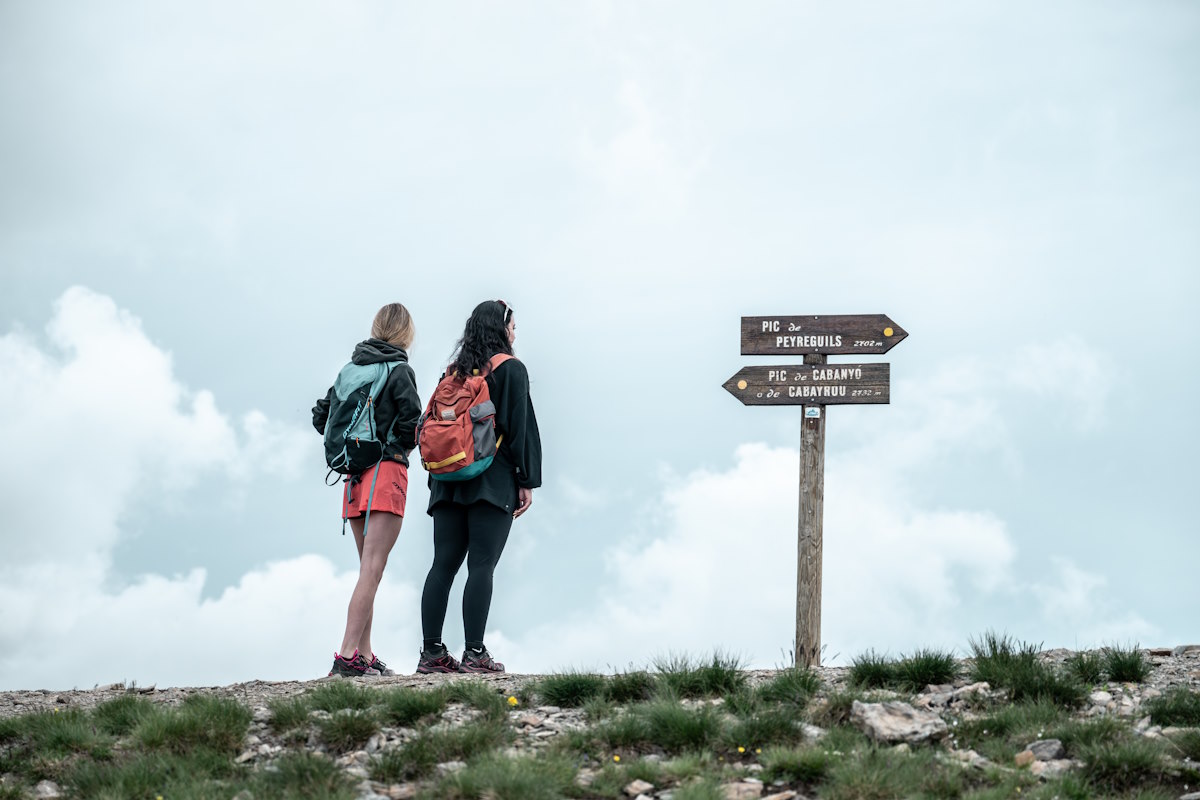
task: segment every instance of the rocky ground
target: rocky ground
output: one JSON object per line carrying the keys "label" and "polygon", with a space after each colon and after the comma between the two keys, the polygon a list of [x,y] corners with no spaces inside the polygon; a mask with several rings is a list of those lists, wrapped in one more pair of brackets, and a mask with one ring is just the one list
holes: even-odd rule
{"label": "rocky ground", "polygon": [[[1015,764],[993,765],[973,750],[957,748],[952,724],[972,718],[973,710],[998,694],[989,685],[962,679],[950,685],[929,687],[915,696],[875,691],[871,703],[855,702],[850,721],[874,740],[903,748],[929,740],[941,740],[949,757],[977,767],[1028,768],[1049,778],[1069,772],[1075,765],[1062,757],[1062,746],[1055,742],[1031,742],[1028,750],[1019,754]],[[315,681],[251,682],[222,687],[165,688],[110,685],[89,690],[0,692],[0,717],[67,708],[88,709],[100,703],[135,692],[153,702],[174,705],[193,693],[201,692],[235,699],[252,709],[254,717],[238,763],[267,764],[286,749],[297,746],[296,738],[276,735],[270,726],[270,700],[293,697],[337,678],[323,678]],[[1144,651],[1153,671],[1142,683],[1104,683],[1093,687],[1085,706],[1076,715],[1083,718],[1110,716],[1127,720],[1140,735],[1151,738],[1169,736],[1174,732],[1152,725],[1142,706],[1175,686],[1200,691],[1200,644],[1173,648],[1153,648]],[[587,726],[584,711],[514,702],[508,720],[516,735],[509,752],[518,754],[543,748],[568,731]],[[360,798],[404,798],[416,795],[416,784],[382,784],[369,781],[367,765],[374,754],[400,746],[417,734],[410,728],[384,728],[372,737],[362,750],[342,754],[328,753],[358,783]],[[430,687],[450,681],[473,681],[494,688],[497,693],[514,698],[542,676],[509,674],[505,675],[403,675],[367,679],[371,687]],[[750,775],[725,787],[726,797],[770,797],[776,800],[799,797],[795,792],[774,790]],[[817,668],[823,683],[822,696],[845,689],[848,667]],[[460,704],[450,704],[442,714],[442,724],[455,727],[470,722],[479,712]],[[631,782],[629,797],[668,798],[670,794]],[[1043,660],[1060,665],[1073,654],[1065,649],[1042,652]],[[752,686],[778,675],[773,669],[745,673]],[[303,745],[313,752],[328,752],[314,732]],[[38,785],[39,797],[59,797],[58,788],[52,785]],[[439,773],[459,769],[464,765],[453,762],[438,765]],[[809,724],[804,733],[818,739],[824,731]],[[721,704],[721,698],[689,702]],[[578,781],[588,781],[588,770],[582,769]]]}

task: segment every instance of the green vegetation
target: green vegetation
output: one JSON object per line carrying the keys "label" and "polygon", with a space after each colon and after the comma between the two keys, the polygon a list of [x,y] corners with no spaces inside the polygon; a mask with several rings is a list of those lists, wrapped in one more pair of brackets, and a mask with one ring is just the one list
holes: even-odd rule
{"label": "green vegetation", "polygon": [[771,747],[763,751],[761,761],[764,768],[763,775],[764,779],[770,781],[779,780],[811,786],[823,780],[828,773],[834,758],[826,750],[818,748],[793,748]]}
{"label": "green vegetation", "polygon": [[575,770],[569,761],[557,758],[509,758],[490,755],[470,764],[465,768],[438,781],[431,795],[448,800],[488,797],[497,800],[558,800],[573,786]]}
{"label": "green vegetation", "polygon": [[957,662],[952,653],[928,649],[920,649],[909,655],[893,661],[871,649],[853,659],[848,682],[851,686],[861,689],[889,689],[909,693],[919,693],[929,685],[943,685],[953,682],[958,676],[959,670]]}
{"label": "green vegetation", "polygon": [[1168,726],[1200,726],[1200,692],[1181,687],[1177,687],[1148,702],[1147,707],[1153,724]]}
{"label": "green vegetation", "polygon": [[1064,666],[1069,675],[1079,682],[1085,685],[1094,685],[1100,683],[1103,678],[1104,663],[1099,653],[1093,652],[1080,652],[1067,659]]}
{"label": "green vegetation", "polygon": [[1131,647],[1125,648],[1115,645],[1103,649],[1103,660],[1105,669],[1111,681],[1141,683],[1148,677],[1151,667],[1136,644]]}
{"label": "green vegetation", "polygon": [[380,725],[375,715],[369,711],[345,710],[333,714],[316,722],[321,740],[336,752],[344,752],[356,750],[364,746],[371,737],[380,730]]}
{"label": "green vegetation", "polygon": [[[0,800],[29,797],[40,780],[54,780],[70,797],[212,800],[240,797],[351,800],[360,794],[361,769],[380,784],[414,783],[417,799],[482,800],[560,798],[621,800],[630,781],[642,780],[680,800],[726,797],[726,784],[752,776],[766,782],[767,793],[786,790],[820,798],[1119,798],[1149,800],[1178,797],[1200,784],[1200,693],[1179,687],[1149,701],[1145,709],[1155,725],[1177,727],[1156,740],[1138,734],[1134,718],[1085,714],[1077,708],[1088,686],[1106,680],[1145,681],[1150,667],[1135,646],[1078,654],[1056,671],[1038,656],[1038,647],[989,632],[970,644],[973,656],[964,669],[946,652],[920,648],[894,660],[870,651],[857,657],[843,682],[835,672],[827,685],[814,670],[790,668],[761,679],[740,671],[737,661],[719,653],[699,660],[675,655],[655,662],[653,671],[631,670],[612,676],[573,671],[536,679],[502,692],[489,680],[452,678],[423,689],[349,681],[324,681],[308,692],[270,700],[266,724],[253,725],[250,709],[227,697],[197,693],[172,706],[130,692],[88,710],[62,709],[0,720]],[[960,679],[987,680],[1004,693],[941,711],[951,729],[944,745],[891,746],[874,742],[848,722],[853,701],[876,702]],[[1077,766],[1062,777],[1044,780],[1014,764],[1015,755],[1037,739],[1058,739]],[[971,749],[992,763],[981,768],[957,757]],[[531,706],[542,704],[567,710],[550,720]]]}
{"label": "green vegetation", "polygon": [[685,655],[671,655],[655,660],[654,666],[658,672],[659,687],[681,698],[722,697],[733,694],[745,688],[746,680],[740,660],[716,650],[709,660],[694,660]]}
{"label": "green vegetation", "polygon": [[793,667],[783,670],[773,679],[759,687],[758,695],[764,701],[791,705],[799,709],[806,708],[813,696],[821,689],[821,679],[812,670]]}
{"label": "green vegetation", "polygon": [[1039,645],[1023,643],[989,631],[978,640],[972,639],[970,644],[973,654],[974,665],[971,673],[974,680],[986,681],[994,687],[1008,690],[1011,701],[1044,700],[1069,708],[1081,706],[1086,694],[1083,685],[1068,672],[1059,672],[1038,660]]}
{"label": "green vegetation", "polygon": [[251,719],[250,711],[234,700],[198,694],[189,696],[180,707],[145,716],[133,731],[133,737],[145,748],[163,750],[183,755],[199,750],[209,750],[218,754],[236,754],[242,742]]}
{"label": "green vegetation", "polygon": [[511,740],[512,732],[507,726],[496,722],[485,721],[472,725],[467,725],[457,728],[442,728],[426,730],[398,749],[390,750],[372,761],[369,770],[371,777],[376,780],[389,783],[425,777],[431,774],[436,764],[454,761],[465,761],[479,754],[493,751],[505,745]]}
{"label": "green vegetation", "polygon": [[608,683],[603,676],[592,673],[569,672],[546,677],[536,684],[536,694],[548,705],[570,708],[578,708],[589,700],[603,697]]}
{"label": "green vegetation", "polygon": [[328,758],[303,752],[291,752],[284,755],[274,763],[275,769],[256,772],[248,787],[256,800],[348,800],[355,797],[354,782]]}
{"label": "green vegetation", "polygon": [[644,671],[632,671],[625,673],[619,673],[610,677],[607,684],[605,695],[607,699],[614,703],[625,704],[645,701],[650,699],[655,690],[656,684],[654,678],[648,673]]}

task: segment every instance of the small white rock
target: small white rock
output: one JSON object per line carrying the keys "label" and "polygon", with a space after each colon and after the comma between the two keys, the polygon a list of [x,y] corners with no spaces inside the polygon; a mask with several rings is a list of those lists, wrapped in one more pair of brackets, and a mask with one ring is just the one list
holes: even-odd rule
{"label": "small white rock", "polygon": [[651,791],[655,788],[653,784],[639,779],[631,782],[624,787],[623,791],[627,796],[632,797],[639,796]]}
{"label": "small white rock", "polygon": [[34,789],[34,797],[41,799],[59,798],[63,796],[57,784],[49,780],[43,780],[36,785]]}

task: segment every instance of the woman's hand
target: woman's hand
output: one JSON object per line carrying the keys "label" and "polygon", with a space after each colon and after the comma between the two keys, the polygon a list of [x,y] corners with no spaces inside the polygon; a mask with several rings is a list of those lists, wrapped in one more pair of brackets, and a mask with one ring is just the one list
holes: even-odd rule
{"label": "woman's hand", "polygon": [[518,506],[513,515],[515,519],[526,512],[532,503],[533,490],[528,488],[519,487],[518,492]]}

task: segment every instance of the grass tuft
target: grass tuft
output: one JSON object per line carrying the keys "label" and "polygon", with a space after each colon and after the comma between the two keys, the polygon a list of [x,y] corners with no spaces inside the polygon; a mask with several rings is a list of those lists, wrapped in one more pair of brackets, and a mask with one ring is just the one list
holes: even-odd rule
{"label": "grass tuft", "polygon": [[381,713],[385,721],[389,724],[401,727],[411,727],[424,718],[441,712],[447,704],[446,692],[439,690],[423,690],[405,687],[398,687],[379,694],[382,706]]}
{"label": "grass tuft", "polygon": [[915,693],[923,691],[927,685],[942,685],[951,683],[958,677],[959,667],[953,653],[931,649],[920,649],[909,655],[904,657],[894,665],[894,679],[898,689]]}
{"label": "grass tuft", "polygon": [[476,709],[483,714],[484,719],[494,722],[507,720],[508,706],[502,694],[484,684],[470,681],[458,681],[445,686],[444,690],[446,699],[452,702],[459,702]]}
{"label": "grass tuft", "polygon": [[228,755],[208,748],[200,748],[192,752],[180,753],[161,750],[136,753],[132,757],[115,762],[106,760],[80,760],[64,777],[62,782],[71,789],[73,795],[98,800],[120,800],[144,797],[219,797],[216,781],[235,775],[237,771]]}
{"label": "grass tuft", "polygon": [[773,679],[759,687],[758,694],[761,699],[767,702],[781,703],[804,709],[821,687],[821,680],[813,670],[793,667],[783,670]]}
{"label": "grass tuft", "polygon": [[847,679],[849,686],[862,689],[884,688],[892,683],[895,675],[893,662],[884,655],[878,653],[872,649],[855,657],[852,662]]}
{"label": "grass tuft", "polygon": [[272,698],[268,703],[268,708],[271,714],[269,724],[276,733],[282,733],[303,727],[308,724],[311,707],[306,696],[289,698]]}
{"label": "grass tuft", "polygon": [[440,779],[433,791],[434,795],[445,800],[464,800],[485,797],[495,800],[556,800],[564,796],[573,785],[575,769],[568,761],[557,758],[508,758],[500,756],[489,756],[470,763],[466,768]]}
{"label": "grass tuft", "polygon": [[1064,664],[1067,673],[1084,685],[1095,685],[1101,682],[1103,676],[1104,664],[1100,654],[1095,652],[1080,652],[1069,657]]}
{"label": "grass tuft", "polygon": [[695,782],[680,786],[677,790],[673,791],[671,795],[672,800],[726,800],[727,796],[718,783],[710,779],[702,779]]}
{"label": "grass tuft", "polygon": [[1171,737],[1171,743],[1174,748],[1181,757],[1200,764],[1200,731],[1196,730],[1187,730],[1180,734]]}
{"label": "grass tuft", "polygon": [[1154,724],[1166,726],[1200,726],[1200,693],[1184,687],[1176,687],[1160,696],[1150,700],[1146,705]]}
{"label": "grass tuft", "polygon": [[710,660],[694,661],[686,655],[670,655],[656,659],[653,664],[658,673],[659,683],[680,698],[723,697],[738,692],[746,686],[746,680],[740,660],[716,650]]}
{"label": "grass tuft", "polygon": [[310,708],[325,711],[332,714],[346,709],[357,710],[365,710],[373,704],[373,697],[368,689],[350,679],[336,679],[320,686],[305,695]]}
{"label": "grass tuft", "polygon": [[133,695],[125,695],[99,704],[92,711],[92,717],[100,731],[115,736],[123,736],[129,734],[142,719],[156,712],[154,705],[147,699]]}
{"label": "grass tuft", "polygon": [[355,797],[354,784],[336,764],[328,758],[305,752],[286,753],[274,763],[274,769],[258,771],[251,782],[252,797],[256,800],[349,800]]}
{"label": "grass tuft", "polygon": [[724,743],[731,749],[742,746],[748,749],[774,744],[781,745],[796,743],[804,738],[799,726],[800,720],[795,710],[784,707],[774,707],[761,710],[737,720],[726,729],[723,736]]}
{"label": "grass tuft", "polygon": [[831,692],[822,704],[814,708],[812,715],[813,723],[825,727],[845,724],[849,721],[852,705],[855,700],[862,702],[867,700],[862,693],[854,691]]}
{"label": "grass tuft", "polygon": [[587,701],[604,696],[607,682],[603,676],[594,673],[574,672],[568,672],[547,676],[536,684],[535,691],[546,704],[566,708],[579,708]]}
{"label": "grass tuft", "polygon": [[782,780],[788,782],[797,782],[807,785],[814,785],[824,780],[829,771],[833,758],[827,751],[817,748],[805,748],[795,749],[779,747],[771,747],[764,750],[759,761],[764,766],[763,777],[766,781]]}
{"label": "grass tuft", "polygon": [[1162,747],[1156,743],[1143,739],[1096,745],[1084,749],[1082,756],[1084,764],[1081,772],[1094,787],[1113,792],[1122,792],[1159,779],[1163,774],[1165,766]]}
{"label": "grass tuft", "polygon": [[474,756],[504,746],[511,738],[511,731],[505,722],[485,719],[473,724],[457,728],[435,728],[423,732],[400,748],[388,751],[373,760],[368,768],[372,779],[380,782],[395,783],[424,777],[431,773],[436,764],[456,760],[466,761]]}
{"label": "grass tuft", "polygon": [[1049,729],[1042,738],[1060,739],[1066,749],[1069,757],[1075,757],[1081,754],[1085,749],[1105,744],[1115,743],[1126,735],[1127,727],[1112,717],[1101,717],[1089,720],[1071,720]]}
{"label": "grass tuft", "polygon": [[1017,703],[1027,700],[1047,700],[1068,708],[1081,706],[1086,694],[1084,686],[1068,674],[1057,672],[1038,660],[1039,645],[1023,643],[989,631],[979,639],[970,641],[974,662],[972,676],[975,681],[986,681],[994,687],[1008,690],[1011,701]]}
{"label": "grass tuft", "polygon": [[641,670],[624,673],[619,673],[609,677],[605,691],[606,698],[617,704],[624,704],[648,701],[653,696],[656,686],[655,678],[646,672]]}
{"label": "grass tuft", "polygon": [[677,753],[702,750],[718,738],[720,731],[720,718],[712,707],[704,706],[694,709],[688,709],[667,700],[646,705],[638,711],[644,715],[648,736],[648,742],[662,747],[669,752]]}
{"label": "grass tuft", "polygon": [[1104,648],[1103,653],[1104,667],[1111,681],[1141,683],[1148,677],[1151,670],[1151,666],[1136,644],[1128,648],[1115,645]]}
{"label": "grass tuft", "polygon": [[378,720],[372,711],[348,710],[332,714],[327,718],[318,721],[317,726],[321,739],[332,749],[338,752],[345,752],[361,748],[376,733],[381,729]]}
{"label": "grass tuft", "polygon": [[182,755],[197,749],[208,749],[218,753],[236,753],[241,746],[253,714],[247,708],[234,700],[206,695],[195,694],[188,697],[179,707],[144,717],[133,732],[134,737],[143,745],[152,749],[159,749]]}

